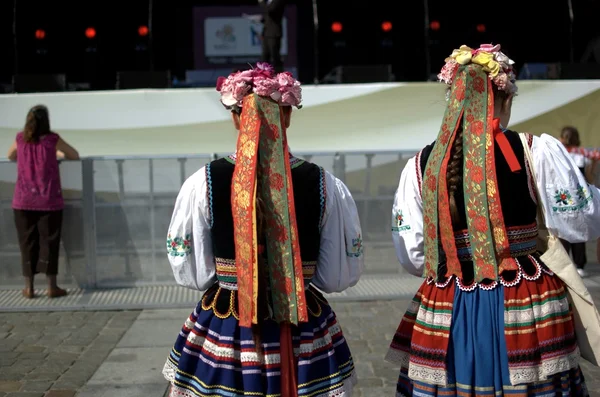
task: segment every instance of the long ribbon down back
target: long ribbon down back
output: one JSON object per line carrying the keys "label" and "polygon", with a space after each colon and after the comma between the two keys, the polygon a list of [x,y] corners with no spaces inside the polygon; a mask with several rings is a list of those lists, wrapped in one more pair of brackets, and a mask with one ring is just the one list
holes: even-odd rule
{"label": "long ribbon down back", "polygon": [[447,169],[452,147],[458,131],[462,126],[463,154],[463,179],[464,201],[476,283],[485,280],[496,280],[499,272],[498,263],[501,263],[500,270],[513,268],[514,264],[510,259],[509,245],[500,203],[495,165],[494,146],[495,130],[494,117],[494,96],[490,79],[480,66],[471,64],[459,68],[454,79],[440,132],[428,161],[422,190],[424,214],[425,265],[424,276],[436,280],[438,276],[438,264],[445,262],[447,271],[445,277],[453,276],[462,277],[462,270],[457,251],[452,224],[447,183]]}
{"label": "long ribbon down back", "polygon": [[[291,170],[285,129],[278,103],[252,93],[244,98],[237,147],[236,162],[232,183],[232,208],[238,282],[238,294],[240,325],[246,327],[258,323],[258,266],[266,266],[268,283],[273,310],[273,319],[279,323],[297,324],[308,320],[295,210]],[[257,236],[256,196],[264,203],[264,236]],[[258,263],[258,237],[263,237],[266,242],[266,263]]]}

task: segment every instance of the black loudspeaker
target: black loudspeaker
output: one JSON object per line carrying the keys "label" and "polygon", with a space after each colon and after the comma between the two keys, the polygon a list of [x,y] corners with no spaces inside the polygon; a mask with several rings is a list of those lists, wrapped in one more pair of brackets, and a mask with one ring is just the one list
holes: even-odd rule
{"label": "black loudspeaker", "polygon": [[345,65],[343,66],[338,66],[323,79],[324,83],[346,84],[357,83],[363,83],[386,82],[394,81],[394,77],[391,65]]}
{"label": "black loudspeaker", "polygon": [[154,88],[156,89],[171,88],[171,76],[170,71],[157,71],[153,72],[147,71],[133,71],[129,72],[117,72],[117,80],[116,89],[135,89]]}
{"label": "black loudspeaker", "polygon": [[66,74],[48,74],[46,75],[13,75],[13,83],[14,91],[18,93],[54,92],[65,91],[67,90]]}
{"label": "black loudspeaker", "polygon": [[588,63],[561,63],[560,66],[560,78],[565,80],[588,79],[600,79],[600,64]]}
{"label": "black loudspeaker", "polygon": [[362,83],[385,82],[393,81],[392,69],[391,65],[349,65],[340,67],[341,81],[343,83]]}

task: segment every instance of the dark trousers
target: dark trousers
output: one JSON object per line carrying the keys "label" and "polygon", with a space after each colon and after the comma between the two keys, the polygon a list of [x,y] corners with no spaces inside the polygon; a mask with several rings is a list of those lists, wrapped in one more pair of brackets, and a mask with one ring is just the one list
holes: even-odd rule
{"label": "dark trousers", "polygon": [[283,72],[283,64],[280,53],[281,49],[281,37],[263,37],[262,44],[262,56],[263,62],[267,62],[271,64],[274,68],[277,73]]}
{"label": "dark trousers", "polygon": [[56,275],[58,271],[59,254],[63,211],[42,211],[14,210],[14,217],[22,259],[22,266],[23,276],[30,277],[40,272],[50,275]]}
{"label": "dark trousers", "polygon": [[583,269],[587,263],[586,250],[586,243],[571,243],[565,240],[560,239],[566,251],[572,254],[573,260],[578,269]]}

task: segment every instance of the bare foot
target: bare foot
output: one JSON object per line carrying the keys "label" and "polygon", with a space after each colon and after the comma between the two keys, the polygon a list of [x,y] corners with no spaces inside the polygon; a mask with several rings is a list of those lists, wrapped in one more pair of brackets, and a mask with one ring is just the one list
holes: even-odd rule
{"label": "bare foot", "polygon": [[34,290],[31,288],[24,288],[22,291],[23,296],[28,299],[33,299],[35,295],[34,294]]}
{"label": "bare foot", "polygon": [[60,297],[65,296],[68,294],[67,291],[58,287],[53,287],[55,288],[50,288],[48,291],[48,297],[51,298],[56,298]]}

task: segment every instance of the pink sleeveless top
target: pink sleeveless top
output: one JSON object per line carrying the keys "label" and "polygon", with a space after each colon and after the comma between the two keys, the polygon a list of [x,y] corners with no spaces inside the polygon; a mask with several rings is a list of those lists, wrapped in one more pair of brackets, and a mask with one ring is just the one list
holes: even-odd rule
{"label": "pink sleeveless top", "polygon": [[48,211],[55,211],[64,209],[58,162],[56,155],[56,147],[59,137],[56,133],[51,133],[41,137],[39,143],[26,143],[21,132],[16,135],[17,149],[17,167],[18,171],[12,207],[19,210]]}

